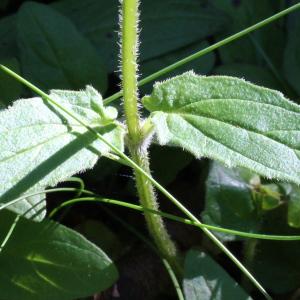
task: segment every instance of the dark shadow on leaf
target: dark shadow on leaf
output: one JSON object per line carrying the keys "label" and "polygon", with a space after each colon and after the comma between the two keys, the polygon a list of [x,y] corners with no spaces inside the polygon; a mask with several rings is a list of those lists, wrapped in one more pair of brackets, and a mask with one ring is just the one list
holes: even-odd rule
{"label": "dark shadow on leaf", "polygon": [[[38,166],[32,171],[21,179],[17,184],[3,194],[0,198],[0,203],[5,203],[11,200],[15,199],[20,196],[34,186],[41,180],[50,173],[82,149],[86,148],[98,155],[100,154],[98,150],[90,145],[97,139],[94,133],[87,131],[85,134],[73,133],[72,134],[76,135],[76,139],[71,142],[58,151]],[[108,125],[100,128],[94,128],[101,134],[109,132],[117,126],[113,124]]]}
{"label": "dark shadow on leaf", "polygon": [[40,214],[42,214],[45,212],[46,208],[46,204],[45,202],[46,196],[44,196],[41,200],[33,204],[32,207],[25,212],[20,216],[22,216],[30,220],[34,221],[39,218]]}
{"label": "dark shadow on leaf", "polygon": [[68,131],[72,131],[72,128],[67,119],[61,112],[57,107],[56,107],[47,100],[43,99],[43,103],[52,111],[60,118],[61,122],[67,126]]}

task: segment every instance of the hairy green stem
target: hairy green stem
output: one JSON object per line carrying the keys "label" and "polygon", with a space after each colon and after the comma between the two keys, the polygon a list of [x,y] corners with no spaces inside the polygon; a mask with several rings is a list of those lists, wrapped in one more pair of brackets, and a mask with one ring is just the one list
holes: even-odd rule
{"label": "hairy green stem", "polygon": [[[144,138],[141,132],[141,127],[138,110],[137,68],[138,34],[138,13],[139,0],[123,0],[122,5],[122,79],[125,116],[128,130],[128,146],[133,161],[146,172],[150,174],[149,162],[147,150],[143,143]],[[161,216],[146,212],[145,217],[148,229],[154,241],[162,256],[167,259],[174,269],[180,273],[180,268],[177,259],[177,253],[175,245],[169,236],[162,219]],[[135,176],[138,195],[142,206],[148,209],[157,210],[158,206],[155,195],[152,183],[142,174],[135,170]]]}
{"label": "hairy green stem", "polygon": [[[165,227],[162,217],[158,214],[154,214],[147,210],[147,209],[154,210],[158,210],[158,205],[154,191],[152,183],[143,175],[139,172],[135,170],[136,184],[140,200],[142,207],[146,209],[145,211],[145,217],[149,231],[152,237],[162,256],[168,260],[171,265],[179,275],[182,271],[178,259],[178,254],[175,245],[171,239]],[[144,170],[150,174],[149,163],[147,156],[146,150],[138,149],[131,149],[132,159]]]}
{"label": "hairy green stem", "polygon": [[124,102],[124,108],[128,131],[128,136],[136,145],[140,140],[140,124],[138,111],[137,68],[138,34],[138,10],[139,0],[123,0],[122,5],[122,44],[121,52],[122,68],[122,82]]}

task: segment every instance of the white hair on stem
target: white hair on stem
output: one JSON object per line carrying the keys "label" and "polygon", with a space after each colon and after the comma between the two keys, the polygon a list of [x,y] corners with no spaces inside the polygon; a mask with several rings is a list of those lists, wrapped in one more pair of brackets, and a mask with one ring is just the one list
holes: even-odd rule
{"label": "white hair on stem", "polygon": [[[118,68],[116,72],[118,73],[121,81],[120,84],[120,89],[123,89],[123,78],[122,61],[123,57],[122,53],[123,43],[123,13],[122,6],[124,1],[127,1],[125,0],[119,0],[120,4],[119,11],[119,28],[118,35],[119,39],[118,43],[119,47],[119,52],[118,56],[119,60]],[[139,40],[141,30],[139,24],[140,26],[140,0],[137,0],[136,20],[135,27],[136,32],[137,36],[136,38],[136,42],[134,46],[134,61],[132,61],[132,64],[134,64],[136,77],[136,83],[138,82],[139,74],[139,66],[138,61],[139,57],[140,39]],[[136,90],[136,97],[139,101],[138,88]],[[141,104],[138,100],[138,108],[140,111],[141,105]]]}

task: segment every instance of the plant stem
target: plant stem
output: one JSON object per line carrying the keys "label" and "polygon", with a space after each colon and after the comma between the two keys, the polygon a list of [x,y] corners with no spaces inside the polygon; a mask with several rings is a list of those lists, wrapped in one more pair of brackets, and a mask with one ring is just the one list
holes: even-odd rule
{"label": "plant stem", "polygon": [[[178,256],[175,245],[168,234],[161,216],[152,214],[150,211],[145,211],[145,217],[149,231],[152,237],[162,256],[167,259],[178,275],[182,273],[181,268],[178,261]],[[136,184],[141,204],[143,208],[154,210],[158,210],[158,205],[154,191],[152,183],[144,176],[139,172],[135,170]],[[131,149],[132,159],[144,170],[148,173],[150,173],[149,164],[149,160],[148,160],[146,150],[136,149]]]}
{"label": "plant stem", "polygon": [[[150,173],[148,154],[147,148],[144,142],[144,138],[141,132],[141,127],[138,110],[138,105],[137,68],[138,34],[138,13],[139,0],[123,0],[122,5],[122,79],[124,103],[124,108],[128,132],[128,147],[133,161],[146,172]],[[177,259],[177,253],[175,245],[169,236],[162,219],[161,216],[146,212],[145,217],[149,231],[162,256],[167,259],[173,268],[180,274],[180,268]],[[158,206],[152,184],[144,175],[134,170],[138,195],[142,206],[148,209],[157,210]]]}
{"label": "plant stem", "polygon": [[123,0],[122,7],[122,47],[121,51],[122,67],[122,83],[124,94],[124,108],[128,131],[128,136],[134,144],[139,143],[141,134],[140,133],[140,124],[138,111],[137,80],[137,70],[138,24],[138,0]]}

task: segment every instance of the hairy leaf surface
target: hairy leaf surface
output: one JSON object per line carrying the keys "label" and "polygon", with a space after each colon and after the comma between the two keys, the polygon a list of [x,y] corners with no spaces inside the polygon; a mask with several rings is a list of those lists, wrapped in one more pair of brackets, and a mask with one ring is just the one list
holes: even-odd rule
{"label": "hairy leaf surface", "polygon": [[[3,249],[0,256],[0,260],[1,270],[6,270],[0,274],[0,281],[1,299],[21,300],[51,300],[55,299],[66,300],[71,300],[81,297],[88,296],[106,289],[114,283],[118,276],[116,267],[103,251],[91,243],[78,233],[55,222],[45,220],[39,223],[31,221],[21,218],[17,223],[12,235]],[[14,221],[16,215],[11,212],[5,210],[0,213],[0,240],[3,240],[11,225]]]}
{"label": "hairy leaf surface", "polygon": [[[0,203],[14,199],[24,193],[43,189],[48,186],[53,186],[74,174],[93,167],[97,160],[99,155],[108,153],[110,149],[100,141],[96,139],[95,135],[79,124],[66,114],[40,98],[17,100],[12,107],[0,112],[1,123],[0,128]],[[121,150],[123,149],[123,128],[114,121],[117,112],[111,107],[103,108],[101,95],[91,87],[87,87],[86,91],[77,92],[53,90],[50,96],[71,112],[78,116],[100,133],[109,141]],[[14,210],[20,213],[24,213],[24,204],[20,203],[15,206]],[[102,110],[102,116],[97,112]]]}
{"label": "hairy leaf surface", "polygon": [[184,279],[183,283],[185,298],[189,300],[221,300],[226,299],[247,300],[251,300],[252,298],[246,294],[246,292],[224,271],[222,267],[217,264],[214,260],[203,252],[195,250],[190,250],[187,255],[185,260],[184,275]]}
{"label": "hairy leaf surface", "polygon": [[167,144],[181,147],[191,152],[197,157],[208,157],[222,162],[230,167],[238,166],[245,167],[268,178],[275,178],[300,183],[300,107],[288,100],[279,92],[257,86],[238,78],[217,76],[207,77],[195,75],[192,71],[155,85],[151,96],[145,97],[143,102],[147,109],[151,111],[151,117],[159,142],[163,145]]}

